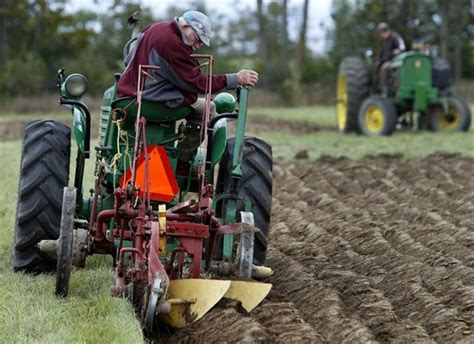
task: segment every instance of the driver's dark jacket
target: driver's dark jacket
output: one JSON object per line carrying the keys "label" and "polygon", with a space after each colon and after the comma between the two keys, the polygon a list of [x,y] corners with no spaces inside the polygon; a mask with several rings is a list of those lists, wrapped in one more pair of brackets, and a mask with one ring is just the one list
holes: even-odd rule
{"label": "driver's dark jacket", "polygon": [[395,32],[391,32],[390,36],[383,40],[382,46],[381,50],[379,54],[379,61],[380,65],[387,61],[391,60],[394,57],[393,50],[398,49],[401,51],[405,51],[405,45],[403,40],[399,34]]}
{"label": "driver's dark jacket", "polygon": [[[153,24],[145,28],[138,36],[136,48],[126,59],[127,66],[118,83],[117,97],[136,96],[139,65],[152,65],[157,66],[161,69],[148,71],[154,78],[146,78],[142,99],[161,102],[172,108],[180,106],[191,105],[196,101],[198,93],[205,93],[207,75],[200,73],[198,61],[190,55],[194,53],[192,48],[184,43],[176,20]],[[237,88],[237,73],[218,75],[212,76],[212,93],[227,89]]]}

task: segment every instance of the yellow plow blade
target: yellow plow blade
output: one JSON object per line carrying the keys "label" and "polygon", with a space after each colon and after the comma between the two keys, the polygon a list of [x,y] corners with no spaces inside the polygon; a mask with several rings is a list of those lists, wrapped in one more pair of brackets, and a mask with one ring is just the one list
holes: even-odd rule
{"label": "yellow plow blade", "polygon": [[224,298],[236,300],[241,302],[243,308],[248,312],[252,311],[256,307],[263,301],[270,291],[272,287],[272,285],[268,283],[253,282],[243,281],[231,281],[230,287],[225,294]]}
{"label": "yellow plow blade", "polygon": [[231,285],[231,281],[198,279],[180,279],[170,281],[168,289],[168,301],[171,307],[169,313],[160,315],[160,320],[172,327],[181,328],[199,319],[203,316],[213,307],[219,302],[229,289]]}

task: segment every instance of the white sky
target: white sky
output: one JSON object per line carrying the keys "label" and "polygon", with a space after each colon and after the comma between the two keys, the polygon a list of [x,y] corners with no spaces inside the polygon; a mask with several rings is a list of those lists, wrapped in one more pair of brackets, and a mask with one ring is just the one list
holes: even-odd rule
{"label": "white sky", "polygon": [[[325,52],[325,40],[324,40],[326,28],[332,25],[332,21],[330,14],[332,0],[309,0],[308,28],[307,41],[308,48],[316,54],[321,54]],[[207,0],[206,4],[210,11],[214,11],[230,16],[232,12],[243,11],[247,8],[255,9],[256,5],[256,0]],[[297,37],[301,18],[303,0],[288,0],[289,26],[289,31],[290,39],[294,39]],[[86,9],[101,12],[105,12],[113,1],[107,0],[97,1],[101,4],[94,3],[94,0],[77,0],[67,6],[67,11],[74,12],[80,9]],[[178,3],[179,0],[142,0],[143,4],[151,8],[156,16],[163,17],[164,13],[169,5]],[[182,7],[189,1],[181,0],[179,3]],[[265,3],[271,2],[267,0]]]}

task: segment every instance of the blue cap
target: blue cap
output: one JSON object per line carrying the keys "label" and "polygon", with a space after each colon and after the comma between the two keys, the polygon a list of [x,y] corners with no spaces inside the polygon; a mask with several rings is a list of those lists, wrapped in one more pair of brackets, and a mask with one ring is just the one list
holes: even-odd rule
{"label": "blue cap", "polygon": [[196,32],[200,39],[204,44],[208,46],[210,45],[211,25],[209,18],[201,12],[197,11],[188,11],[183,14],[183,18]]}

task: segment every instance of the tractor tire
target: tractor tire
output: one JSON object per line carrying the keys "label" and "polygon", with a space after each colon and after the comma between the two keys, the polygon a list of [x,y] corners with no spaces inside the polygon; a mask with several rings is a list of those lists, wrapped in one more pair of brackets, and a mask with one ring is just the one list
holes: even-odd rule
{"label": "tractor tire", "polygon": [[337,80],[337,126],[340,131],[345,133],[352,132],[360,132],[358,125],[357,116],[362,103],[369,95],[370,91],[370,77],[368,68],[366,63],[363,59],[356,57],[347,57],[340,63]]}
{"label": "tractor tire", "polygon": [[452,84],[451,71],[449,62],[445,59],[439,58],[434,58],[432,62],[432,86],[438,89],[439,92],[445,94],[450,91]]}
{"label": "tractor tire", "polygon": [[371,96],[364,101],[360,109],[358,116],[358,120],[360,131],[363,134],[369,136],[391,135],[396,128],[398,116],[395,107],[390,99],[375,95],[376,96]]}
{"label": "tractor tire", "polygon": [[468,103],[463,98],[456,96],[449,96],[447,99],[449,108],[448,113],[449,115],[447,119],[444,114],[444,110],[442,104],[436,104],[429,109],[429,128],[434,131],[468,131],[471,125],[472,115]]}
{"label": "tractor tire", "polygon": [[[273,165],[272,150],[270,145],[259,139],[252,137],[245,137],[244,141],[242,171],[242,177],[239,182],[238,187],[238,196],[248,199],[252,204],[252,209],[255,225],[259,231],[255,233],[254,256],[254,264],[261,265],[265,263],[270,223],[272,196],[273,177],[272,176]],[[232,159],[235,139],[231,138],[227,142],[226,150],[220,162],[217,183],[216,193],[219,194],[229,193],[232,181],[231,177]],[[226,210],[218,207],[217,212],[217,216],[223,216]]]}
{"label": "tractor tire", "polygon": [[14,271],[23,271],[36,274],[56,271],[57,259],[56,254],[42,252],[37,247],[38,242],[45,239],[58,239],[61,217],[63,188],[68,184],[70,153],[70,130],[65,124],[50,120],[42,120],[28,123],[25,129],[23,142],[20,171],[14,242],[11,261]]}

